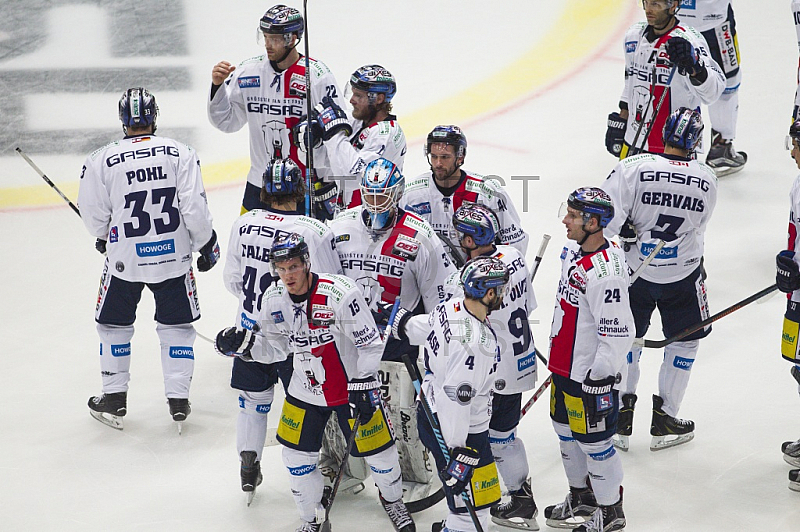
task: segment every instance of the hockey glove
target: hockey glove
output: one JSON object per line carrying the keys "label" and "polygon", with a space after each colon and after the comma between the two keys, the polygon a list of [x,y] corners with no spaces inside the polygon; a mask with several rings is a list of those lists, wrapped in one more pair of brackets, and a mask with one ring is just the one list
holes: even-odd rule
{"label": "hockey glove", "polygon": [[107,246],[107,241],[103,239],[99,238],[97,238],[95,244],[95,249],[104,256],[107,255],[106,244]]}
{"label": "hockey glove", "polygon": [[637,240],[637,234],[636,229],[632,222],[630,218],[628,218],[623,225],[620,230],[619,234],[620,242],[623,244],[625,253],[629,251],[631,247],[635,247]]}
{"label": "hockey glove", "polygon": [[378,301],[377,305],[378,310],[372,313],[378,327],[384,328],[390,331],[392,337],[401,341],[407,338],[405,330],[405,326],[408,320],[412,317],[412,313],[408,310],[403,308],[398,305],[396,312],[392,319],[392,313],[394,309],[394,304],[382,301]]}
{"label": "hockey glove", "polygon": [[624,141],[626,126],[626,121],[616,112],[608,114],[607,129],[605,139],[606,148],[608,152],[618,158],[620,154]]}
{"label": "hockey glove", "polygon": [[582,386],[581,394],[586,414],[587,426],[591,426],[596,425],[612,412],[614,405],[614,396],[612,388],[616,381],[615,376],[610,376],[596,380],[591,378],[591,369],[587,374]]}
{"label": "hockey glove", "polygon": [[322,145],[323,135],[322,129],[317,121],[317,111],[312,109],[312,118],[309,126],[309,122],[306,115],[303,115],[298,123],[292,127],[291,134],[291,142],[296,148],[304,153],[308,151],[309,139],[309,127],[313,142],[313,147],[318,148]]}
{"label": "hockey glove", "polygon": [[313,217],[324,222],[333,219],[337,211],[338,189],[336,182],[325,182],[319,181],[314,184],[314,210]]}
{"label": "hockey glove", "polygon": [[348,388],[349,402],[351,410],[351,414],[353,418],[358,417],[362,426],[365,426],[371,419],[376,409],[381,403],[381,395],[377,380],[373,377],[357,378],[350,380],[347,387]]}
{"label": "hockey glove", "polygon": [[220,331],[216,336],[215,345],[216,351],[221,355],[227,357],[237,357],[250,358],[250,351],[255,341],[255,336],[251,330],[244,329],[239,331],[234,327],[230,327]]}
{"label": "hockey glove", "polygon": [[212,230],[212,235],[209,241],[199,250],[200,256],[197,260],[197,267],[200,272],[205,272],[211,270],[218,261],[220,257],[220,249],[217,240],[217,236],[214,230]]}
{"label": "hockey glove", "polygon": [[323,132],[323,140],[327,141],[337,134],[342,132],[348,137],[352,132],[352,128],[348,120],[345,112],[331,98],[326,96],[322,100],[322,104],[317,106],[319,112],[316,119]]}
{"label": "hockey glove", "polygon": [[794,259],[795,254],[793,251],[785,250],[779,253],[776,257],[776,283],[779,290],[785,293],[790,293],[800,288],[800,268]]}
{"label": "hockey glove", "polygon": [[679,74],[694,77],[698,76],[701,72],[705,72],[705,67],[699,58],[698,52],[688,40],[678,37],[672,37],[665,44],[666,50],[671,62],[677,66]]}
{"label": "hockey glove", "polygon": [[476,449],[467,447],[457,447],[451,450],[451,457],[447,467],[439,472],[440,479],[450,490],[453,495],[457,496],[463,493],[468,485],[474,469],[478,466],[480,455]]}

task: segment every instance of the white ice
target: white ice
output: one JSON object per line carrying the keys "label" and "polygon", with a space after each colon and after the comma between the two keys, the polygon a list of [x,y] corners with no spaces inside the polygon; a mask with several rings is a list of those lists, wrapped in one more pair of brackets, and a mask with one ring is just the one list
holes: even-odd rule
{"label": "white ice", "polygon": [[[132,377],[124,432],[115,431],[90,418],[85,401],[100,390],[97,338],[93,321],[94,300],[102,261],[80,221],[14,152],[9,143],[0,146],[0,194],[37,184],[37,196],[52,196],[54,207],[33,209],[7,206],[0,213],[3,256],[0,265],[0,530],[140,531],[293,530],[299,522],[278,446],[263,451],[264,482],[249,509],[240,489],[235,441],[237,394],[229,386],[230,363],[199,338],[196,343],[196,369],[191,391],[192,411],[179,437],[165,402],[151,297],[144,293],[133,342]],[[648,451],[649,395],[656,392],[661,352],[645,350],[632,449],[623,456],[627,530],[639,532],[690,531],[800,530],[800,494],[787,490],[787,466],[780,455],[780,442],[800,438],[798,389],[779,353],[783,298],[776,296],[722,319],[702,344],[681,414],[697,421],[697,436],[690,444],[656,453]],[[595,31],[600,38],[569,73],[491,113],[465,108],[461,124],[469,137],[468,168],[505,177],[521,211],[524,191],[510,176],[540,175],[528,188],[523,224],[531,236],[531,259],[544,232],[554,236],[535,282],[540,308],[533,314],[536,343],[545,353],[564,233],[556,211],[573,188],[601,183],[615,162],[603,149],[606,115],[615,109],[622,83],[622,30],[643,14],[635,1],[606,0],[618,23]],[[395,108],[400,120],[425,106],[441,102],[504,69],[545,36],[567,8],[588,9],[598,1],[522,2],[378,1],[318,2],[310,1],[312,55],[326,61],[342,86],[357,65],[381,62],[397,76],[399,87]],[[783,146],[793,102],[798,51],[788,1],[735,0],[743,69],[737,146],[751,157],[744,172],[721,179],[718,206],[707,234],[706,264],[711,311],[718,311],[774,283],[774,255],[785,247],[789,188],[798,171]],[[158,91],[164,135],[173,127],[191,128],[203,165],[247,158],[247,134],[224,135],[207,124],[204,107],[211,66],[222,58],[234,63],[259,53],[253,34],[266,3],[199,0],[183,3],[186,19],[175,27],[187,36],[187,56],[115,57],[105,49],[115,9],[135,5],[121,2],[63,2],[50,14],[47,2],[2,2],[0,20],[49,15],[37,29],[44,44],[38,51],[0,62],[0,74],[32,68],[186,65],[191,73],[190,90]],[[27,131],[74,129],[76,116],[85,127],[106,129],[109,141],[119,137],[115,92],[79,93],[22,91]],[[529,453],[535,498],[540,509],[563,500],[567,486],[545,396],[524,420],[520,431]],[[206,337],[232,322],[236,304],[222,285],[220,267],[197,277],[203,317],[195,326]],[[391,529],[371,484],[363,494],[339,498],[332,513],[334,530]],[[230,184],[210,186],[209,200],[223,247],[240,204],[243,174]],[[38,164],[56,183],[75,186],[84,154],[32,153]],[[419,127],[411,135],[405,174],[412,176],[425,170]],[[443,503],[416,516],[418,530],[426,530],[447,511]],[[12,31],[0,23],[0,44],[8,44]],[[276,400],[269,425],[276,426],[280,403]],[[662,338],[656,322],[647,337]],[[2,82],[6,95],[20,88]]]}

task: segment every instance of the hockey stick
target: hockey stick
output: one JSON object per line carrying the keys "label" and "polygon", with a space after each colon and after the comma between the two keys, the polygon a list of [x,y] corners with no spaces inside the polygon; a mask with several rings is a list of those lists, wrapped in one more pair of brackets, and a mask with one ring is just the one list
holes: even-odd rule
{"label": "hockey stick", "polygon": [[465,265],[465,261],[459,252],[458,249],[452,242],[449,238],[438,232],[434,230],[434,232],[448,249],[452,259],[456,266],[459,270]]}
{"label": "hockey stick", "polygon": [[637,150],[636,145],[637,139],[641,131],[641,127],[643,124],[647,114],[643,115],[642,123],[639,128],[629,151],[629,156],[644,152],[644,147],[648,139],[654,123],[655,122],[667,94],[670,90],[672,80],[677,69],[677,65],[673,65],[670,70],[670,74],[668,78],[664,89],[654,110],[653,116],[648,125],[642,142],[642,148]]}
{"label": "hockey stick", "polygon": [[313,203],[312,175],[314,163],[313,156],[313,129],[310,124],[312,119],[310,62],[309,53],[309,32],[307,10],[307,0],[303,0],[303,12],[305,27],[305,39],[304,43],[305,59],[306,106],[308,126],[306,132],[308,136],[308,141],[306,153],[306,163],[305,182],[306,186],[305,205],[305,213],[307,217],[312,217]]}
{"label": "hockey stick", "polygon": [[80,212],[77,206],[71,201],[65,195],[43,172],[18,146],[15,150],[39,175],[44,181],[58,193],[65,202],[69,204],[73,211],[80,217]]}
{"label": "hockey stick", "polygon": [[777,285],[773,284],[716,314],[692,326],[688,327],[676,334],[666,339],[657,341],[648,340],[644,339],[644,347],[653,348],[660,348],[680,340],[693,333],[732,313],[757,300],[777,290]]}
{"label": "hockey stick", "polygon": [[546,248],[551,238],[551,236],[547,234],[544,234],[540,247],[536,256],[534,260],[534,264],[530,279],[531,284],[532,284],[541,262]]}
{"label": "hockey stick", "polygon": [[652,261],[665,245],[667,243],[663,240],[659,239],[655,247],[648,255],[643,261],[637,269],[630,277],[630,284],[633,284],[644,271],[645,269]]}
{"label": "hockey stick", "polygon": [[324,519],[320,526],[319,531],[322,532],[331,532],[331,526],[329,518],[330,511],[333,505],[336,494],[344,473],[345,467],[345,463],[350,455],[355,442],[356,436],[360,426],[360,419],[357,415],[354,420],[354,424],[352,428],[351,433],[348,439],[344,458],[337,473],[327,505],[325,507]]}
{"label": "hockey stick", "polygon": [[[428,421],[431,426],[442,453],[445,458],[451,458],[449,450],[441,432],[441,429],[434,416],[431,410],[426,397],[421,388],[421,381],[418,369],[408,355],[404,354],[402,358],[405,364],[415,388],[421,405]],[[462,499],[472,520],[477,532],[483,532],[483,529],[478,518],[476,511],[470,500],[469,496],[466,492],[462,492]]]}

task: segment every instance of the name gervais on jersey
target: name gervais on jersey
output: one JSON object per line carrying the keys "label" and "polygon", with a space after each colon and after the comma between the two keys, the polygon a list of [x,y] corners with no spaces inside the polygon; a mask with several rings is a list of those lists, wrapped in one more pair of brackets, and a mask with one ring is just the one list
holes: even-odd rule
{"label": "name gervais on jersey", "polygon": [[174,146],[155,146],[148,148],[141,148],[134,150],[121,152],[110,155],[106,160],[106,165],[110,168],[127,160],[135,160],[158,156],[159,155],[166,155],[176,157],[180,156],[178,148]]}
{"label": "name gervais on jersey", "polygon": [[[644,191],[641,196],[641,200],[643,204],[676,208],[698,212],[704,212],[705,208],[704,199],[676,193],[666,192],[656,192]],[[639,180],[644,183],[649,182],[664,181],[674,184],[685,185],[691,187],[695,187],[705,192],[708,192],[710,186],[708,181],[700,177],[675,172],[661,171],[642,171],[639,175]]]}

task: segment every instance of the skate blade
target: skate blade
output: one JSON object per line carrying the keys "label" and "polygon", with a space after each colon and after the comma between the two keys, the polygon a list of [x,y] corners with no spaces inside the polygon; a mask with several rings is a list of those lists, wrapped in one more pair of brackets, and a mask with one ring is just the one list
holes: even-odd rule
{"label": "skate blade", "polygon": [[123,421],[122,417],[90,410],[90,415],[95,419],[108,426],[117,430],[124,430]]}
{"label": "skate blade", "polygon": [[252,491],[246,492],[246,503],[249,508],[254,498],[256,492],[254,488]]}
{"label": "skate blade", "polygon": [[[665,449],[686,443],[690,441],[694,438],[694,432],[682,435],[653,436],[651,441],[650,448],[651,451],[657,451]],[[673,437],[675,439],[666,439]]]}
{"label": "skate blade", "polygon": [[536,531],[541,530],[536,519],[528,519],[517,517],[506,519],[493,516],[490,519],[495,523],[502,526],[514,529],[523,530]]}
{"label": "skate blade", "polygon": [[725,166],[723,167],[716,167],[718,168],[711,167],[717,177],[724,177],[736,173],[740,171],[744,168],[744,164],[740,166],[734,167]]}
{"label": "skate blade", "polygon": [[552,528],[565,529],[573,529],[578,527],[588,522],[588,517],[571,517],[567,519],[555,521],[556,520],[546,520],[546,525]]}
{"label": "skate blade", "polygon": [[326,520],[320,525],[319,532],[331,532],[332,530],[330,522],[330,520]]}
{"label": "skate blade", "polygon": [[800,482],[795,482],[789,481],[789,489],[796,492],[800,492]]}
{"label": "skate blade", "polygon": [[179,436],[182,435],[183,423],[182,421],[176,421],[177,429]]}
{"label": "skate blade", "polygon": [[783,458],[786,463],[794,467],[800,467],[800,457],[793,457],[789,455],[785,454],[783,454]]}
{"label": "skate blade", "polygon": [[626,452],[629,450],[629,436],[621,435],[616,433],[612,438],[612,440],[614,447],[621,451]]}
{"label": "skate blade", "polygon": [[365,484],[357,479],[350,479],[354,482],[349,485],[346,485],[344,479],[341,483],[339,487],[339,491],[353,495],[356,495],[362,492],[365,488]]}

